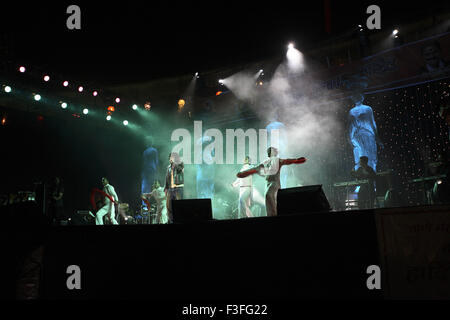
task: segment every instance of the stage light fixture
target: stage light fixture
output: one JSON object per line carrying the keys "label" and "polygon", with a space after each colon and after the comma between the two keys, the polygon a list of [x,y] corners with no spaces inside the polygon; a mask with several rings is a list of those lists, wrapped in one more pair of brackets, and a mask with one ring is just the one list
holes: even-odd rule
{"label": "stage light fixture", "polygon": [[78,87],[78,92],[81,92],[79,93],[83,92],[84,88],[81,86]]}
{"label": "stage light fixture", "polygon": [[43,79],[46,83],[47,82],[50,80],[50,76],[46,75],[43,77]]}
{"label": "stage light fixture", "polygon": [[41,100],[41,96],[38,94],[34,94],[34,100],[36,101],[40,101]]}
{"label": "stage light fixture", "polygon": [[197,71],[195,74],[196,79],[197,78],[199,78],[199,73]]}
{"label": "stage light fixture", "polygon": [[289,43],[288,48],[289,49],[293,49],[294,48],[294,44],[293,43]]}
{"label": "stage light fixture", "polygon": [[150,110],[151,109],[151,105],[150,102],[146,102],[144,105],[144,107],[146,110]]}
{"label": "stage light fixture", "polygon": [[99,94],[98,93],[97,91],[93,91],[92,95],[95,97]]}
{"label": "stage light fixture", "polygon": [[115,102],[118,103],[120,103],[120,99],[118,96],[116,99],[115,97]]}
{"label": "stage light fixture", "polygon": [[66,109],[68,105],[66,104],[68,103],[62,102],[61,103],[61,108]]}
{"label": "stage light fixture", "polygon": [[124,126],[127,126],[128,125],[128,121],[126,120],[124,120],[123,123]]}
{"label": "stage light fixture", "polygon": [[107,110],[110,112],[114,112],[115,111],[115,107],[113,106],[108,106]]}
{"label": "stage light fixture", "polygon": [[135,103],[132,107],[133,110],[137,110],[138,108],[138,107]]}
{"label": "stage light fixture", "polygon": [[90,111],[86,108],[83,109],[83,114],[87,115],[89,112]]}
{"label": "stage light fixture", "polygon": [[5,85],[4,90],[6,93],[9,93],[13,90],[12,89],[10,86],[6,86]]}
{"label": "stage light fixture", "polygon": [[68,81],[64,81],[63,84],[64,87],[66,87],[70,84],[69,83]]}
{"label": "stage light fixture", "polygon": [[400,30],[396,29],[395,30],[394,29],[392,33],[395,37],[399,32],[399,31]]}
{"label": "stage light fixture", "polygon": [[218,80],[219,84],[223,85],[224,81],[223,79],[220,79]]}
{"label": "stage light fixture", "polygon": [[298,50],[297,50],[292,44],[287,51],[286,56],[288,61],[288,65],[290,69],[296,72],[301,71],[303,68],[303,60],[302,53]]}
{"label": "stage light fixture", "polygon": [[186,102],[185,101],[184,99],[179,99],[178,104],[178,109],[180,110],[184,107]]}
{"label": "stage light fixture", "polygon": [[20,66],[19,69],[20,72],[23,73],[27,70],[26,69],[24,66]]}
{"label": "stage light fixture", "polygon": [[112,117],[110,116],[112,115],[108,115],[106,118],[107,121],[110,121]]}

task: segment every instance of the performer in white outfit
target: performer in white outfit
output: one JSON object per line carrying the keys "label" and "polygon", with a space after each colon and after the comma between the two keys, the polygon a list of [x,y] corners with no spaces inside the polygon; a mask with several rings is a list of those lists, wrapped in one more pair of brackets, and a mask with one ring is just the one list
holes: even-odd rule
{"label": "performer in white outfit", "polygon": [[115,207],[114,205],[119,203],[118,197],[113,186],[110,185],[108,179],[104,177],[102,179],[102,183],[104,187],[102,192],[104,192],[111,197],[114,201],[114,202],[109,199],[111,198],[105,197],[105,204],[96,214],[96,225],[103,225],[103,217],[107,214],[110,219],[113,225],[118,225],[118,223],[115,218]]}
{"label": "performer in white outfit", "polygon": [[[232,184],[233,187],[240,187],[239,194],[239,209],[238,218],[252,217],[251,207],[253,186],[252,181],[252,177],[251,175],[244,178],[237,178]],[[250,157],[246,155],[244,162],[241,172],[250,169]]]}
{"label": "performer in white outfit", "polygon": [[153,185],[151,193],[146,193],[142,194],[142,198],[148,200],[151,196],[155,199],[157,206],[157,223],[162,224],[167,224],[168,222],[168,218],[166,201],[166,197],[164,189],[160,185],[160,181],[156,180]]}
{"label": "performer in white outfit", "polygon": [[277,193],[280,188],[280,170],[283,165],[298,164],[306,162],[306,158],[303,157],[295,159],[280,159],[278,156],[278,150],[273,147],[269,147],[267,151],[269,158],[259,165],[255,167],[239,172],[237,175],[238,178],[244,178],[248,176],[256,173],[260,175],[265,176],[267,184],[266,183],[265,200],[267,216],[277,216]]}

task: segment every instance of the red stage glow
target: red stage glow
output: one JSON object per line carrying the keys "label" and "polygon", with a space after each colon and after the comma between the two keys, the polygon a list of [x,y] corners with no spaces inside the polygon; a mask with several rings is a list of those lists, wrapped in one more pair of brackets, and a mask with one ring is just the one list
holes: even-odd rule
{"label": "red stage glow", "polygon": [[216,91],[216,96],[218,96],[222,94],[222,91],[218,91],[217,93]]}
{"label": "red stage glow", "polygon": [[113,112],[115,111],[115,107],[113,106],[109,106],[107,109],[108,111]]}

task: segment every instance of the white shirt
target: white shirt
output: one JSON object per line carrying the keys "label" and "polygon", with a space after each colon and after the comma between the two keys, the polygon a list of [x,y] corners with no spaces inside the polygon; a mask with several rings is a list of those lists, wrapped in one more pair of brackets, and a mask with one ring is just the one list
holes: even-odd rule
{"label": "white shirt", "polygon": [[267,183],[268,186],[273,184],[280,185],[280,158],[278,157],[270,157],[262,163],[263,167],[260,171],[259,174],[263,176],[265,176]]}
{"label": "white shirt", "polygon": [[[233,186],[246,187],[251,187],[252,185],[252,175],[250,175],[244,178],[237,178],[234,183],[233,181]],[[252,167],[248,164],[244,164],[240,171],[241,172],[249,169]]]}
{"label": "white shirt", "polygon": [[[108,185],[105,185],[103,190],[106,194],[110,195],[116,202],[120,201],[118,199],[118,197],[113,186],[109,184],[107,184]],[[107,197],[105,197],[105,204],[109,204],[110,203],[110,199]]]}
{"label": "white shirt", "polygon": [[157,203],[157,206],[160,207],[163,205],[165,205],[166,200],[166,196],[164,190],[164,188],[160,186],[159,188],[153,190],[150,194],[150,196],[153,196]]}

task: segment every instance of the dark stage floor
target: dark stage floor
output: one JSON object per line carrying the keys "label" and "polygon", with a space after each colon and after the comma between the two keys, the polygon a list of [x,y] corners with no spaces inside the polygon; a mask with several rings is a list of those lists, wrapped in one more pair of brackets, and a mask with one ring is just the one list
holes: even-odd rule
{"label": "dark stage floor", "polygon": [[[71,226],[51,227],[39,224],[39,217],[33,214],[32,208],[23,208],[21,221],[15,216],[6,214],[10,222],[2,227],[9,243],[15,243],[7,252],[10,270],[5,277],[5,293],[7,297],[51,299],[102,299],[109,298],[166,300],[201,300],[258,299],[262,300],[295,299],[384,299],[397,298],[418,299],[449,298],[449,247],[450,206],[435,206],[357,211],[315,213],[283,216],[202,222],[193,224],[96,226]],[[381,271],[380,289],[369,289],[368,282],[376,286],[376,273],[371,266],[378,266]],[[81,289],[70,289],[70,284],[75,285],[77,278]],[[80,278],[72,277],[79,271]]]}

